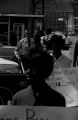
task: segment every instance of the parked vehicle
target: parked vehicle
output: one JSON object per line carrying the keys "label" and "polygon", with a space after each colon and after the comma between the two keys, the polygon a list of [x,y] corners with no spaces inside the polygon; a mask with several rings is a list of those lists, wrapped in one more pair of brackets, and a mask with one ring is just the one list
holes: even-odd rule
{"label": "parked vehicle", "polygon": [[2,58],[0,58],[0,73],[20,73],[20,69],[18,63],[17,63],[13,61]]}

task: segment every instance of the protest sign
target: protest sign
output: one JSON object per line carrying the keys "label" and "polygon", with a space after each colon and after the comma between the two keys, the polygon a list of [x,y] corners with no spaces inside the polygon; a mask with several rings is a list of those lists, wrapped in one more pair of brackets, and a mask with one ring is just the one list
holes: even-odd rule
{"label": "protest sign", "polygon": [[77,67],[74,67],[70,68],[58,68],[54,69],[53,73],[49,76],[48,80],[46,81],[51,88],[54,89],[60,93],[65,97],[66,101],[66,105],[67,107],[72,106],[78,106],[78,68]]}
{"label": "protest sign", "polygon": [[30,106],[32,107],[28,106],[0,106],[0,120],[77,120],[78,116],[78,108],[73,108],[57,107],[51,107],[35,106]]}
{"label": "protest sign", "polygon": [[[42,107],[32,107],[18,106],[0,106],[0,120],[58,120],[62,120],[65,115],[65,108],[56,108]],[[59,115],[59,119],[58,118]]]}

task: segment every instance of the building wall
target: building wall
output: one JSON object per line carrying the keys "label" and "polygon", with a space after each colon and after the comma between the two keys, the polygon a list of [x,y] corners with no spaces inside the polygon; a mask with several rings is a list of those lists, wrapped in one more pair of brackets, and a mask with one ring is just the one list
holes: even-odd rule
{"label": "building wall", "polygon": [[[69,19],[73,19],[71,16],[72,11],[73,13],[73,7],[72,9],[71,2],[73,0],[44,0],[44,5],[45,3],[44,7],[45,6],[44,10],[45,20],[44,18],[45,23],[45,27],[49,27],[50,25],[50,27],[54,26],[54,29],[56,25],[58,28],[58,24],[56,18],[57,20],[60,16],[62,18],[63,17],[65,21],[66,24],[67,20],[68,20],[68,23],[67,24],[70,24],[70,21],[72,25],[74,23],[71,21],[74,21]],[[36,6],[36,10],[35,13],[38,14],[42,14],[41,11],[41,9],[42,5],[41,7],[41,2]],[[67,13],[71,15],[68,15],[70,17],[68,18],[67,19]],[[69,27],[71,25],[67,26]],[[73,31],[73,28],[72,29]]]}
{"label": "building wall", "polygon": [[30,14],[31,13],[30,8],[30,1],[32,0],[0,0],[0,13],[8,13],[13,14],[11,13],[16,14]]}
{"label": "building wall", "polygon": [[73,0],[72,3],[73,9],[74,13],[73,11],[74,15],[74,28],[76,33],[78,34],[78,0]]}

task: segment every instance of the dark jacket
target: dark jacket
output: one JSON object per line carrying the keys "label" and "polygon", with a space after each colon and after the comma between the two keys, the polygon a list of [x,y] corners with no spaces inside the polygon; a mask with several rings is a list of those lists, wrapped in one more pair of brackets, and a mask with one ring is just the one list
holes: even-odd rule
{"label": "dark jacket", "polygon": [[74,68],[77,64],[78,67],[78,60],[77,62],[78,52],[78,39],[75,44],[73,57],[73,66]]}

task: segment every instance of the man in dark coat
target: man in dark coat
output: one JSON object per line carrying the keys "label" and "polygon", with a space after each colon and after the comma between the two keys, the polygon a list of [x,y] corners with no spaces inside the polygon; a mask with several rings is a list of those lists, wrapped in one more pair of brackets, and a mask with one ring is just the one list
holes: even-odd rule
{"label": "man in dark coat", "polygon": [[73,57],[73,67],[74,67],[78,66],[78,39],[75,44]]}
{"label": "man in dark coat", "polygon": [[48,86],[48,85],[45,81],[46,78],[49,77],[49,76],[51,73],[53,69],[53,57],[48,54],[49,53],[42,51],[44,52],[42,52],[39,54],[35,56],[32,56],[30,63],[30,85],[26,88],[20,91],[15,94],[12,101],[12,105],[26,105],[33,106],[31,105],[42,106],[65,106],[65,98],[59,93],[54,90]]}

